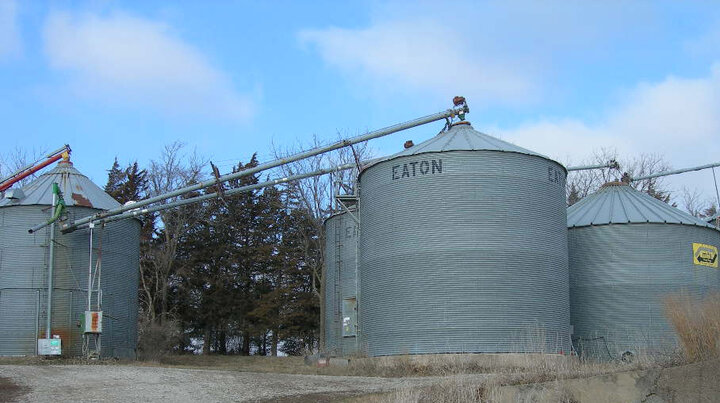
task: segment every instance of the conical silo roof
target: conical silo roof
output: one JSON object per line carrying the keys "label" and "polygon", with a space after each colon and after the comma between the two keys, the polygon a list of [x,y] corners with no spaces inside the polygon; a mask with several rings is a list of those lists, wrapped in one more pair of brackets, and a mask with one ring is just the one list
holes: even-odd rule
{"label": "conical silo roof", "polygon": [[661,201],[622,182],[611,182],[604,185],[596,192],[568,208],[567,213],[567,224],[569,228],[598,225],[633,223],[663,223],[692,225],[715,228],[710,224]]}
{"label": "conical silo roof", "polygon": [[79,206],[105,210],[112,209],[121,206],[118,202],[76,169],[70,161],[60,161],[54,169],[41,175],[35,180],[22,188],[22,197],[18,199],[4,199],[0,201],[0,207],[24,205],[52,205],[52,183],[58,183],[64,199],[66,206]]}
{"label": "conical silo roof", "polygon": [[427,153],[434,153],[454,151],[492,151],[517,153],[536,156],[553,161],[552,159],[546,156],[502,140],[487,134],[478,131],[473,128],[470,122],[465,121],[453,124],[448,130],[441,132],[435,136],[421,143],[417,144],[398,153],[372,160],[365,163],[363,168],[366,169],[381,162],[397,158],[416,155]]}
{"label": "conical silo roof", "polygon": [[452,126],[447,130],[428,140],[404,150],[391,156],[391,158],[427,153],[453,151],[477,151],[482,150],[491,151],[512,152],[538,156],[545,158],[545,156],[475,130],[469,122],[461,122]]}

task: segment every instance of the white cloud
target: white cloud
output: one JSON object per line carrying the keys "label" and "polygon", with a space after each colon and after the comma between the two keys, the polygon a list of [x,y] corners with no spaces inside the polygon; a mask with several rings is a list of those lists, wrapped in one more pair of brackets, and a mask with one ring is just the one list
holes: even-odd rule
{"label": "white cloud", "polygon": [[528,96],[533,90],[531,83],[523,73],[516,70],[511,62],[497,57],[483,56],[467,51],[460,35],[452,29],[430,21],[397,22],[377,25],[367,29],[355,30],[334,27],[322,30],[303,30],[299,35],[301,42],[313,44],[328,63],[352,74],[362,74],[368,80],[379,79],[381,85],[399,85],[411,89],[420,88],[429,90],[447,98],[459,92],[484,94],[483,98],[490,98],[507,101],[518,101]]}
{"label": "white cloud", "polygon": [[21,41],[17,19],[17,4],[15,0],[4,0],[0,2],[0,58],[3,58],[14,55],[20,52],[21,48]]}
{"label": "white cloud", "polygon": [[[612,147],[625,155],[636,155],[640,153],[654,153],[664,156],[676,169],[720,161],[720,63],[716,63],[706,77],[690,79],[670,76],[658,83],[643,83],[628,91],[622,102],[606,113],[599,123],[592,124],[576,119],[547,119],[526,123],[514,128],[499,129],[492,131],[505,139],[565,162],[571,157],[574,164],[591,155],[593,151],[603,147]],[[687,175],[672,177],[668,181],[678,189],[684,184],[702,189],[706,196],[714,195],[714,186],[708,180],[708,175]]]}
{"label": "white cloud", "polygon": [[107,102],[118,102],[155,108],[171,114],[194,114],[233,119],[246,119],[252,115],[253,106],[249,97],[238,93],[233,89],[231,80],[223,72],[212,66],[204,55],[195,48],[176,37],[167,25],[122,14],[105,17],[94,15],[72,15],[65,13],[52,13],[46,21],[44,32],[46,54],[52,67],[69,72],[72,78],[71,87],[78,95]]}
{"label": "white cloud", "polygon": [[[379,89],[379,96],[386,96],[388,92],[400,90],[444,99],[459,94],[466,96],[476,106],[491,103],[495,105],[523,105],[547,101],[546,97],[563,77],[557,65],[570,59],[588,63],[607,57],[608,44],[615,40],[638,41],[647,36],[653,24],[638,24],[639,18],[646,22],[654,17],[640,5],[629,7],[623,3],[560,2],[556,1],[478,2],[458,0],[451,4],[443,2],[389,2],[375,3],[372,20],[367,26],[359,28],[331,27],[302,30],[298,35],[301,43],[312,46],[327,64],[347,74],[352,82],[364,89]],[[621,39],[619,31],[631,36]]]}

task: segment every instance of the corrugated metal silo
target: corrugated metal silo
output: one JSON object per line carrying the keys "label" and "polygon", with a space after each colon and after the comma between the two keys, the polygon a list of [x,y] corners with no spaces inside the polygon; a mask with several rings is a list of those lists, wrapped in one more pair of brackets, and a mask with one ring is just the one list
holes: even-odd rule
{"label": "corrugated metal silo", "polygon": [[366,168],[360,175],[360,347],[371,356],[432,353],[567,352],[570,346],[565,186],[566,170],[562,165],[541,155],[476,131],[468,124],[457,124],[433,138]]}
{"label": "corrugated metal silo", "polygon": [[704,264],[702,250],[716,254],[720,243],[720,232],[707,223],[620,182],[611,182],[602,187],[599,191],[568,208],[569,248],[571,304],[571,322],[574,326],[574,342],[582,354],[600,359],[619,358],[626,350],[635,353],[661,353],[673,348],[676,342],[675,334],[664,313],[663,301],[667,296],[681,293],[694,298],[701,297],[711,290],[720,291],[720,272],[717,268],[717,259],[712,263]]}
{"label": "corrugated metal silo", "polygon": [[326,246],[325,253],[326,270],[325,277],[325,324],[326,350],[329,354],[337,356],[346,356],[357,352],[357,296],[356,291],[358,226],[350,214],[358,214],[355,209],[351,207],[350,212],[343,212],[334,214],[325,221]]}
{"label": "corrugated metal silo", "polygon": [[[58,183],[67,206],[66,215],[71,219],[77,219],[100,211],[118,207],[118,203],[73,167],[70,162],[60,162],[55,168],[13,194],[20,197],[0,200],[0,356],[36,354],[37,338],[45,338],[45,326],[47,315],[47,291],[49,226],[29,235],[28,229],[49,219],[52,202],[52,183]],[[103,356],[134,357],[137,337],[137,300],[140,224],[136,219],[113,222],[103,228],[95,228],[93,262],[101,257],[101,280],[103,320],[102,351]],[[82,337],[81,318],[87,308],[87,284],[89,260],[89,234],[86,229],[63,235],[56,229],[51,321],[53,334],[60,335],[63,342],[63,354],[71,356],[81,355]],[[97,293],[92,293],[94,302]]]}

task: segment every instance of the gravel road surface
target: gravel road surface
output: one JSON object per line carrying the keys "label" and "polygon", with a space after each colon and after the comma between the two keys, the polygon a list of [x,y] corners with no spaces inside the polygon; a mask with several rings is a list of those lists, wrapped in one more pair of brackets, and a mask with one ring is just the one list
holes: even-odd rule
{"label": "gravel road surface", "polygon": [[259,401],[332,401],[341,397],[388,391],[407,386],[426,385],[438,380],[431,378],[382,378],[261,373],[116,365],[0,365],[0,381],[10,389],[9,384],[15,391],[9,399],[13,401],[50,402],[67,401],[112,401],[117,402],[162,401],[184,402]]}

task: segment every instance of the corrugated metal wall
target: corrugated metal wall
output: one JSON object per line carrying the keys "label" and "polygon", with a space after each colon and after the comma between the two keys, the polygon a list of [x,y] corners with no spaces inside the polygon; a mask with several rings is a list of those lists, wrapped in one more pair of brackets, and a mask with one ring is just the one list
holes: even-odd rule
{"label": "corrugated metal wall", "polygon": [[[570,347],[566,212],[565,205],[565,169],[557,163],[541,157],[511,152],[485,151],[452,151],[416,155],[379,162],[362,173],[360,181],[360,321],[361,349],[371,356],[402,354],[485,352],[568,352]],[[400,175],[405,165],[413,166],[413,175]]]}
{"label": "corrugated metal wall", "polygon": [[344,356],[351,355],[357,351],[357,344],[356,337],[343,336],[342,329],[342,312],[344,299],[356,297],[356,259],[358,227],[354,220],[346,213],[339,213],[328,218],[325,223],[326,244],[325,255],[326,268],[325,281],[325,324],[326,346],[327,352],[333,355]]}
{"label": "corrugated metal wall", "polygon": [[[47,312],[47,259],[49,236],[49,227],[29,235],[28,228],[47,219],[49,214],[48,206],[31,205],[0,208],[0,355],[31,355],[36,353],[36,338],[44,337]],[[137,338],[137,298],[139,251],[139,222],[132,219],[111,223],[104,229],[95,229],[94,248],[98,247],[102,235],[102,279],[104,322],[102,350],[104,356],[134,357]],[[69,356],[80,355],[82,339],[80,320],[86,308],[89,236],[87,229],[64,235],[58,229],[56,236],[52,321],[52,332],[62,337],[64,353]],[[98,211],[82,207],[69,207],[69,217],[82,217]]]}
{"label": "corrugated metal wall", "polygon": [[671,351],[676,345],[675,334],[664,313],[663,300],[669,295],[683,293],[692,297],[701,297],[711,290],[720,291],[720,270],[694,264],[692,243],[703,243],[720,247],[720,232],[707,228],[680,224],[638,223],[591,226],[569,229],[569,250],[571,274],[571,322],[574,326],[575,345],[586,356],[602,359],[617,358],[625,351],[654,353]]}

